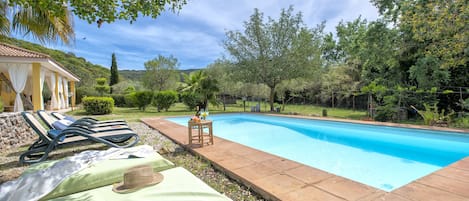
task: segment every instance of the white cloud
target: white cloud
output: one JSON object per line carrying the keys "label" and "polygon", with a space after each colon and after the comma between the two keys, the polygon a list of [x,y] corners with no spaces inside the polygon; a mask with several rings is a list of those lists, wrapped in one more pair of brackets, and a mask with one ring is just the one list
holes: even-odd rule
{"label": "white cloud", "polygon": [[277,19],[282,8],[287,8],[292,4],[296,12],[302,11],[305,24],[310,27],[314,27],[323,21],[327,20],[326,32],[333,32],[339,21],[351,21],[361,15],[366,19],[373,20],[377,18],[377,10],[367,0],[294,0],[290,1],[274,0],[269,1],[259,0],[244,0],[230,1],[208,0],[191,0],[182,9],[179,14],[165,13],[157,19],[141,18],[132,24],[123,21],[110,24],[104,24],[100,29],[94,24],[89,24],[80,20],[76,20],[76,47],[57,47],[68,52],[72,52],[92,62],[106,67],[110,66],[111,54],[115,51],[120,69],[143,69],[144,62],[154,58],[159,54],[166,56],[172,55],[179,59],[182,68],[202,68],[221,56],[225,52],[221,44],[224,39],[226,30],[243,30],[243,22],[248,20],[256,7],[267,17],[269,16]]}

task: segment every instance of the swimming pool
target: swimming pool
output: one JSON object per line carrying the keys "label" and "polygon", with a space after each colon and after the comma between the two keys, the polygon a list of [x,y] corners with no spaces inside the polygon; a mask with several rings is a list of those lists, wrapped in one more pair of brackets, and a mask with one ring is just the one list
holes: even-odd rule
{"label": "swimming pool", "polygon": [[[257,149],[286,158],[362,183],[387,191],[391,191],[463,158],[469,155],[469,136],[459,133],[413,129],[329,121],[304,119],[241,113],[243,114],[230,114],[212,115],[208,118],[213,121],[214,135]],[[166,119],[185,126],[187,126],[188,117],[175,117]]]}

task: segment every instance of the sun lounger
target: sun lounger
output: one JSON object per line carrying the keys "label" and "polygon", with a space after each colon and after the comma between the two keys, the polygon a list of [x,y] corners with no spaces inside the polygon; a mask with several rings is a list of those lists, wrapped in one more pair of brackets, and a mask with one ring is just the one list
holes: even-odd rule
{"label": "sun lounger", "polygon": [[[31,113],[25,112],[21,112],[25,120],[39,137],[29,148],[28,150],[20,156],[20,163],[36,163],[45,160],[50,152],[57,147],[60,147],[61,145],[74,143],[82,141],[91,141],[101,143],[111,147],[117,147],[124,148],[134,146],[139,140],[139,136],[131,130],[121,130],[101,132],[97,132],[86,128],[76,127],[70,128],[57,132],[51,132],[56,130],[51,130],[47,131]],[[115,143],[123,143],[128,142],[127,144],[121,146]],[[134,141],[128,141],[133,137]],[[36,157],[38,159],[31,159]]]}
{"label": "sun lounger", "polygon": [[[40,200],[47,200],[80,192],[105,186],[122,181],[122,176],[126,170],[132,167],[140,165],[148,165],[152,166],[154,171],[160,171],[173,168],[174,164],[160,155],[155,151],[152,155],[145,158],[110,159],[97,162],[91,166],[80,171],[63,180],[57,187]],[[41,170],[43,170],[54,165],[57,161],[46,161],[33,165],[24,171],[23,176]],[[137,148],[140,146],[129,148],[132,149]],[[109,200],[108,198],[103,200]]]}
{"label": "sun lounger", "polygon": [[50,129],[62,130],[66,128],[73,127],[82,127],[98,132],[109,131],[130,129],[127,125],[123,125],[117,124],[118,125],[101,126],[97,127],[92,125],[88,123],[78,122],[75,123],[65,119],[59,120],[53,117],[45,111],[43,110],[39,110],[36,112],[38,115],[49,128]]}
{"label": "sun lounger", "polygon": [[216,191],[182,167],[178,167],[159,172],[164,176],[164,177],[161,183],[141,189],[135,192],[123,194],[112,191],[113,186],[111,185],[61,197],[50,200],[57,201],[75,201],[82,200],[97,201],[101,200],[124,201],[138,201],[142,200],[151,201],[191,201],[195,200],[206,201],[229,201],[230,199]]}
{"label": "sun lounger", "polygon": [[103,126],[122,125],[127,125],[126,121],[124,120],[112,120],[100,121],[96,119],[89,117],[84,117],[77,120],[69,116],[66,116],[60,113],[56,112],[52,112],[51,115],[60,120],[63,119],[67,119],[75,123],[83,123],[98,127]]}

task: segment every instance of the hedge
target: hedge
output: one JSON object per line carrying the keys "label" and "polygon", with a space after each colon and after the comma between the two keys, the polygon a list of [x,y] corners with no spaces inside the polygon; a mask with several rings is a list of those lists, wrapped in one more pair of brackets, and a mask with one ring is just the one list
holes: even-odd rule
{"label": "hedge", "polygon": [[82,103],[85,110],[88,114],[98,115],[101,114],[108,114],[112,113],[114,106],[114,99],[110,97],[86,97],[82,98]]}

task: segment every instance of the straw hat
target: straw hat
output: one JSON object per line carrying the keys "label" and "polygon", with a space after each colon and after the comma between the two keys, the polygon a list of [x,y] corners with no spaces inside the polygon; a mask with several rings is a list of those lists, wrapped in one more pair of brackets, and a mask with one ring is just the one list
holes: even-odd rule
{"label": "straw hat", "polygon": [[119,193],[130,193],[138,190],[142,188],[160,183],[163,179],[163,175],[158,172],[154,173],[152,167],[149,165],[139,165],[141,166],[136,166],[129,169],[125,171],[123,178],[123,182],[117,183],[113,185],[113,191]]}

